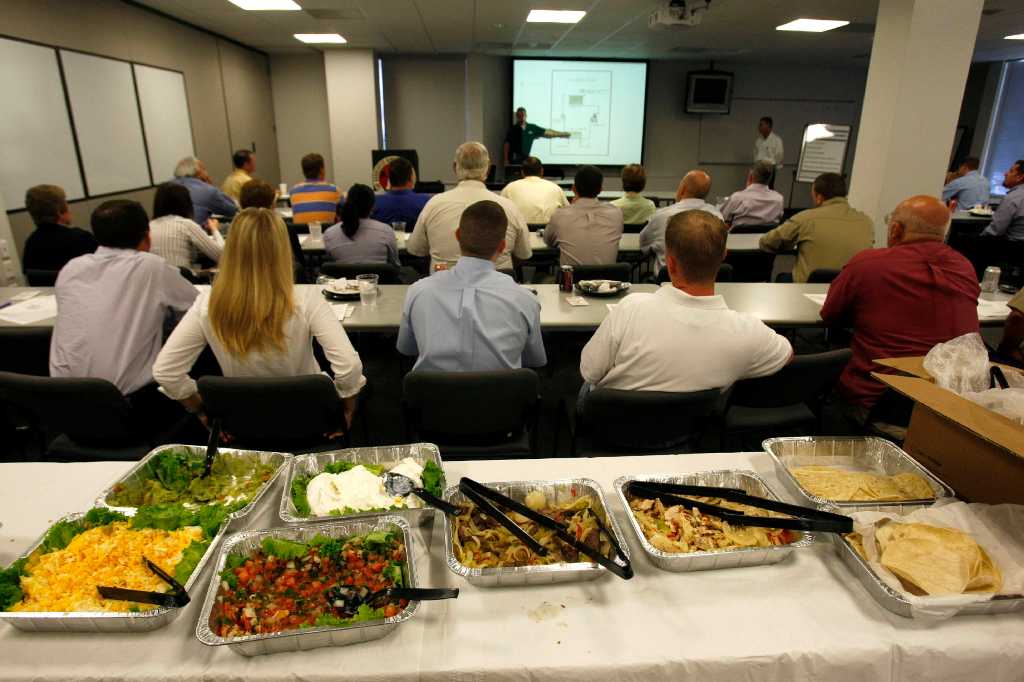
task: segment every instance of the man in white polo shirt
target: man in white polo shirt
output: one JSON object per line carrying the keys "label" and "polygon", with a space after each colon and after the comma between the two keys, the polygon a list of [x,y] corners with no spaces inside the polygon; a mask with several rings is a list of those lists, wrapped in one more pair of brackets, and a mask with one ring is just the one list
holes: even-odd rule
{"label": "man in white polo shirt", "polygon": [[564,189],[543,177],[544,170],[541,161],[536,157],[531,156],[525,159],[521,166],[523,177],[508,184],[501,192],[501,196],[510,199],[519,208],[528,224],[547,224],[555,210],[568,205]]}
{"label": "man in white polo shirt", "polygon": [[703,210],[686,210],[672,217],[666,230],[667,266],[672,283],[653,294],[638,293],[627,296],[610,312],[582,352],[580,371],[590,387],[637,391],[692,392],[716,388],[724,390],[740,379],[772,375],[789,363],[794,355],[789,341],[769,328],[753,315],[730,310],[721,296],[715,294],[715,277],[726,250],[727,227],[720,219]]}

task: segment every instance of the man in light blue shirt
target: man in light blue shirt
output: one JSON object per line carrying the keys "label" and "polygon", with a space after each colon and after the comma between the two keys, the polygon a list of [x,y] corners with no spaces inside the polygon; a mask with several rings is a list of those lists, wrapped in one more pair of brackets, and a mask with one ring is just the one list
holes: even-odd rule
{"label": "man in light blue shirt", "polygon": [[215,214],[230,219],[239,211],[239,206],[232,198],[214,186],[202,161],[193,157],[187,157],[178,162],[175,169],[173,182],[185,186],[188,190],[193,204],[194,222],[204,227],[211,216]]}
{"label": "man in light blue shirt", "polygon": [[540,330],[540,305],[535,296],[495,269],[495,261],[504,252],[508,219],[502,206],[495,201],[485,200],[469,205],[462,214],[456,234],[462,256],[451,270],[439,272],[410,286],[405,302],[397,343],[398,351],[405,355],[419,357],[413,370],[451,371],[487,371],[546,365],[546,355]]}
{"label": "man in light blue shirt", "polygon": [[1003,185],[1009,190],[994,213],[991,223],[984,231],[983,235],[1001,236],[1005,235],[1008,239],[1016,241],[1024,241],[1024,160],[1017,160],[1004,176]]}
{"label": "man in light blue shirt", "polygon": [[980,160],[975,157],[967,157],[959,167],[954,178],[944,186],[942,193],[942,201],[948,204],[953,198],[957,199],[958,209],[967,210],[978,204],[986,205],[989,199],[990,191],[990,181],[979,173]]}
{"label": "man in light blue shirt", "polygon": [[722,220],[722,216],[717,208],[704,200],[711,188],[711,179],[709,174],[701,170],[694,170],[687,173],[681,181],[677,189],[675,204],[658,210],[650,219],[647,225],[639,234],[639,244],[642,252],[646,255],[654,254],[656,258],[656,272],[666,266],[665,245],[665,234],[668,221],[675,215],[685,210],[703,210]]}

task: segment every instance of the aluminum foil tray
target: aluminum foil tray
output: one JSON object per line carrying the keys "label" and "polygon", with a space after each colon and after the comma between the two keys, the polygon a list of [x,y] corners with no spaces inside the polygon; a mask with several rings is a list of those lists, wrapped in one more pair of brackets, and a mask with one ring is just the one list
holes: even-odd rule
{"label": "aluminum foil tray", "polygon": [[624,510],[630,520],[632,528],[649,560],[657,567],[667,571],[679,572],[722,569],[766,565],[782,561],[794,550],[806,547],[813,543],[813,534],[794,530],[799,537],[792,543],[764,548],[745,548],[685,553],[670,553],[659,550],[650,544],[630,507],[626,489],[630,481],[645,481],[707,486],[740,488],[749,494],[775,500],[780,500],[762,478],[752,471],[736,470],[720,470],[679,475],[647,475],[619,477],[614,483]]}
{"label": "aluminum foil tray", "polygon": [[[384,465],[386,469],[396,464],[403,458],[410,457],[422,466],[428,461],[432,461],[439,467],[443,469],[440,453],[436,445],[424,443],[401,445],[350,449],[313,454],[299,455],[292,459],[283,488],[280,502],[279,513],[280,518],[287,523],[302,523],[327,520],[366,518],[377,516],[382,512],[369,512],[340,516],[301,516],[297,511],[291,498],[292,483],[296,478],[304,476],[314,476],[323,472],[326,465],[338,461],[347,461],[359,464]],[[401,515],[413,522],[420,515],[424,508],[397,508],[388,512]]]}
{"label": "aluminum foil tray", "polygon": [[409,523],[398,515],[377,515],[373,517],[316,524],[299,525],[265,530],[243,531],[227,536],[214,563],[213,573],[196,627],[196,637],[202,643],[211,646],[226,645],[238,654],[252,656],[311,649],[329,646],[342,646],[375,640],[384,637],[413,615],[420,603],[412,600],[399,615],[376,621],[363,622],[344,627],[315,627],[274,633],[225,638],[214,633],[210,626],[212,611],[220,585],[219,574],[223,572],[228,554],[249,555],[259,548],[264,538],[270,537],[306,542],[318,534],[339,539],[376,531],[400,529],[405,543],[409,586],[419,587],[415,550]]}
{"label": "aluminum foil tray", "polygon": [[[822,509],[829,508],[848,514],[859,511],[883,511],[893,513],[901,513],[932,504],[939,498],[954,497],[953,490],[894,444],[884,439],[875,437],[793,437],[768,439],[763,442],[763,448],[773,460],[777,476],[790,493],[802,504],[810,504]],[[805,489],[791,472],[790,467],[814,464],[839,464],[859,470],[888,475],[903,473],[914,473],[923,477],[933,489],[935,499],[892,502],[836,501],[816,496]]]}
{"label": "aluminum foil tray", "polygon": [[[864,560],[842,535],[833,534],[836,550],[843,562],[858,579],[872,597],[884,608],[902,617],[913,618],[911,603],[905,596],[885,583],[874,571],[868,562]],[[1006,595],[997,595],[990,601],[972,604],[963,607],[956,615],[981,615],[996,614],[1024,610],[1024,598]]]}
{"label": "aluminum foil tray", "polygon": [[[244,507],[232,513],[229,517],[226,530],[233,530],[244,524],[243,519],[251,514],[274,487],[284,476],[288,463],[293,458],[291,454],[226,448],[218,448],[218,454],[251,456],[258,459],[260,463],[269,463],[275,465],[275,473],[257,492],[253,499]],[[152,450],[125,474],[103,490],[94,505],[115,509],[124,513],[131,513],[134,507],[117,507],[107,502],[107,498],[112,494],[116,485],[136,485],[149,478],[149,461],[161,453],[171,449],[185,449],[205,459],[206,446],[184,445],[165,445]]]}
{"label": "aluminum foil tray", "polygon": [[[447,565],[452,572],[465,578],[469,583],[482,587],[498,587],[532,585],[591,580],[610,573],[595,562],[584,562],[515,567],[487,568],[470,568],[459,562],[454,553],[453,535],[454,527],[451,518],[445,514],[445,549]],[[595,501],[594,507],[598,514],[603,514],[606,525],[614,535],[625,556],[629,559],[629,549],[615,516],[610,511],[599,484],[591,479],[575,478],[576,479],[515,481],[507,482],[487,482],[487,486],[520,502],[524,501],[527,494],[534,490],[542,490],[550,503],[557,504],[568,502],[582,495],[590,495]],[[456,504],[467,504],[468,500],[459,491],[456,485],[445,490],[445,499]]]}
{"label": "aluminum foil tray", "polygon": [[[60,632],[146,632],[164,627],[177,618],[183,608],[154,607],[149,610],[132,613],[122,612],[14,612],[0,611],[0,619],[21,630],[39,632],[45,631]],[[193,598],[193,589],[215,551],[218,543],[226,532],[228,522],[224,522],[184,586]],[[46,536],[45,531],[18,559],[27,557],[42,543]],[[63,517],[57,521],[76,521],[84,517],[85,513],[73,513]],[[123,511],[128,516],[134,515],[134,508]]]}

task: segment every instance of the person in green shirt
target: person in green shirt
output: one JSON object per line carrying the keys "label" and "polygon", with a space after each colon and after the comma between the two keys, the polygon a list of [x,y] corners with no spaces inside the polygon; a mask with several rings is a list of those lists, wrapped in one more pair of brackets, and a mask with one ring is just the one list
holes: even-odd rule
{"label": "person in green shirt", "polygon": [[622,209],[625,224],[645,224],[656,211],[655,203],[640,195],[646,185],[646,173],[644,167],[638,164],[630,164],[623,167],[621,174],[622,187],[625,192],[624,196],[611,202],[612,204]]}
{"label": "person in green shirt", "polygon": [[518,165],[526,158],[530,156],[533,142],[539,138],[570,138],[572,133],[547,129],[534,124],[527,123],[526,108],[520,107],[515,112],[515,122],[507,132],[504,144],[504,162],[506,166],[510,164]]}

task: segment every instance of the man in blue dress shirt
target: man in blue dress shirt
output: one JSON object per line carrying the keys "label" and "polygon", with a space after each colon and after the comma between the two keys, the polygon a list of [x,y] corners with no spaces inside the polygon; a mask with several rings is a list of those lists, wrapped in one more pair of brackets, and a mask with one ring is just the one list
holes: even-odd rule
{"label": "man in blue dress shirt", "polygon": [[519,285],[510,277],[496,271],[494,262],[504,251],[508,218],[498,202],[483,200],[470,205],[463,212],[456,235],[462,256],[451,270],[442,271],[411,286],[406,297],[397,344],[400,353],[418,358],[413,370],[454,371],[484,371],[544,366],[547,362],[540,327],[540,306],[535,295]]}
{"label": "man in blue dress shirt", "polygon": [[975,157],[967,157],[961,164],[953,177],[944,187],[942,193],[942,201],[948,204],[953,198],[957,199],[959,209],[966,210],[978,204],[986,205],[989,199],[990,189],[989,180],[980,174],[979,169],[980,161]]}
{"label": "man in blue dress shirt", "polygon": [[371,218],[387,224],[406,222],[407,230],[411,232],[424,206],[432,195],[416,193],[412,190],[415,185],[415,174],[411,163],[400,156],[388,165],[389,188],[384,194],[377,197]]}
{"label": "man in blue dress shirt", "polygon": [[1024,240],[1024,160],[1017,160],[1005,174],[1003,184],[1009,191],[1003,199],[994,214],[991,222],[983,233],[984,235],[1001,236],[1005,235],[1008,239],[1016,241]]}
{"label": "man in blue dress shirt", "polygon": [[201,226],[205,227],[211,215],[219,215],[229,219],[234,217],[240,208],[233,199],[213,185],[204,163],[195,157],[187,157],[178,162],[175,169],[173,182],[183,185],[188,189],[193,205],[193,220]]}

